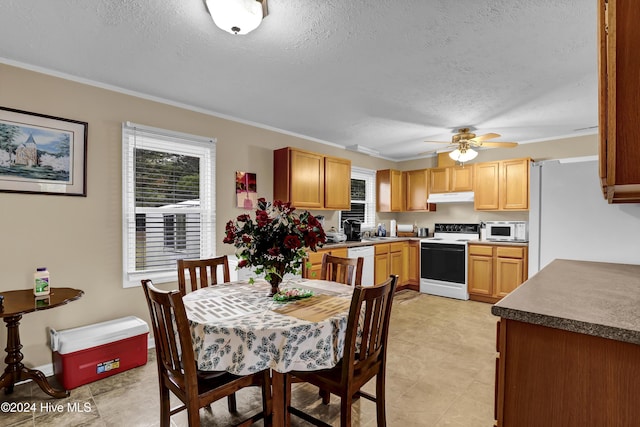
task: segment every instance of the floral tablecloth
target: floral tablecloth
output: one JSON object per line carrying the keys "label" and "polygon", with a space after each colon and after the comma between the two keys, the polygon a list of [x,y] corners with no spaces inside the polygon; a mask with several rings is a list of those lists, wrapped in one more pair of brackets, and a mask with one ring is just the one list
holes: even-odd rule
{"label": "floral tablecloth", "polygon": [[[189,293],[183,298],[190,324],[198,368],[202,370],[227,371],[234,374],[243,375],[267,369],[273,369],[282,373],[294,370],[316,370],[334,367],[342,357],[348,313],[348,309],[319,322],[311,322],[272,311],[290,303],[277,302],[267,295],[271,286],[263,280],[255,283],[239,282],[215,285]],[[328,281],[302,279],[283,283],[281,288],[294,287],[312,290],[315,295],[329,295],[350,300],[354,289],[350,286]]]}

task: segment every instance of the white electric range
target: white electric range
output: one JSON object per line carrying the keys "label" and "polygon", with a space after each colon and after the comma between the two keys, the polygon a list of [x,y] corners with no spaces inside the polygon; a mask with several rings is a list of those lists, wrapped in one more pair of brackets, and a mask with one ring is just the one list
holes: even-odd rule
{"label": "white electric range", "polygon": [[435,295],[465,300],[469,299],[467,284],[468,269],[467,242],[479,239],[480,224],[452,224],[436,223],[434,229],[434,237],[421,239],[421,267],[420,292]]}

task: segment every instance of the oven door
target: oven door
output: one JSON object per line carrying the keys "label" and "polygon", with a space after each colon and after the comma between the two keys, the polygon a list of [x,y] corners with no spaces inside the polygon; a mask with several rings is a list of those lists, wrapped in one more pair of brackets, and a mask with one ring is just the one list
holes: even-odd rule
{"label": "oven door", "polygon": [[462,244],[428,243],[424,242],[421,245],[421,278],[461,284],[466,284],[465,260],[466,256],[466,245]]}

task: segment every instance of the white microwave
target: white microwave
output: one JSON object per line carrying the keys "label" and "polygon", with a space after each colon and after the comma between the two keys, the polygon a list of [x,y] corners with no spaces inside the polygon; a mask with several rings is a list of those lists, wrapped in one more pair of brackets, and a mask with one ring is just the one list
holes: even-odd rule
{"label": "white microwave", "polygon": [[517,241],[528,242],[528,222],[524,221],[490,221],[485,223],[486,232],[486,239],[494,241]]}

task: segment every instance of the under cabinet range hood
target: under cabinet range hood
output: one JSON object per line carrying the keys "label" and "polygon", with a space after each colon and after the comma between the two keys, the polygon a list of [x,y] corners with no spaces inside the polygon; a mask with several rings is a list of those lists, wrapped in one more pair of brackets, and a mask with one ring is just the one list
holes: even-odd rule
{"label": "under cabinet range hood", "polygon": [[430,194],[427,200],[427,203],[474,203],[474,192],[453,192],[451,193],[438,193]]}

